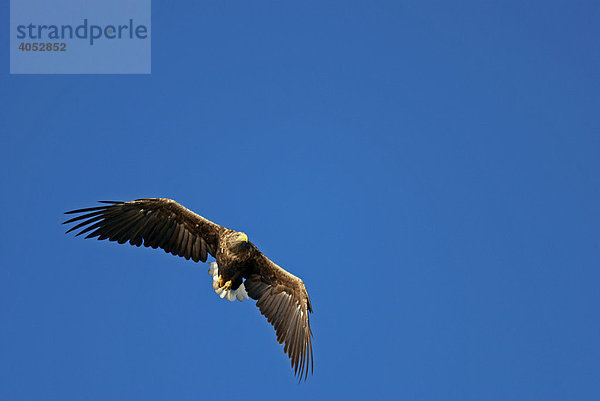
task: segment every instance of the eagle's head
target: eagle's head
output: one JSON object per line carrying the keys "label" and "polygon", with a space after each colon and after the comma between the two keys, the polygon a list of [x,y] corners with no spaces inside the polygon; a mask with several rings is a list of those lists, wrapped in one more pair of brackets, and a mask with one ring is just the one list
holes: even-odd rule
{"label": "eagle's head", "polygon": [[252,247],[251,243],[249,242],[248,237],[245,233],[241,232],[235,232],[230,235],[228,239],[229,245],[229,249],[234,252],[237,253],[245,252],[249,251]]}
{"label": "eagle's head", "polygon": [[241,232],[237,232],[235,236],[235,240],[236,242],[249,243],[248,237],[245,233]]}

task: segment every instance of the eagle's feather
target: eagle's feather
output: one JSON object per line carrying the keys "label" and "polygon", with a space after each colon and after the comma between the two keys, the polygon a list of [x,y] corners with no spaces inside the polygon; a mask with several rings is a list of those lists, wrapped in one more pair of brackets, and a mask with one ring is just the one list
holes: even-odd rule
{"label": "eagle's feather", "polygon": [[216,263],[212,261],[209,272],[213,277],[213,287],[222,298],[232,300],[248,297],[255,299],[261,312],[274,327],[278,342],[284,345],[284,351],[290,358],[293,369],[300,379],[306,379],[308,372],[313,370],[312,337],[309,320],[309,313],[312,309],[309,297],[302,280],[284,270],[265,256],[248,240],[245,234],[220,226],[189,210],[173,200],[161,198],[148,198],[125,202],[101,201],[106,205],[65,212],[80,215],[64,222],[66,224],[79,222],[67,232],[82,229],[76,235],[89,233],[86,238],[106,239],[123,244],[129,241],[130,245],[160,248],[169,253],[192,260],[206,262],[209,254],[216,258]]}

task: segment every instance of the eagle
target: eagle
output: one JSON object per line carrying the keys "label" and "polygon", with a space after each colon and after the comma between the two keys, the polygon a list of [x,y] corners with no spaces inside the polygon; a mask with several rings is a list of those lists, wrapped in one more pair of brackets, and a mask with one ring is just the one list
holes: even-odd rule
{"label": "eagle", "polygon": [[104,205],[64,212],[77,215],[62,224],[79,223],[69,229],[67,233],[80,229],[76,236],[89,232],[85,238],[114,241],[120,244],[160,248],[166,252],[196,262],[206,262],[209,254],[217,261],[209,263],[209,274],[213,279],[213,288],[220,297],[233,301],[248,298],[255,300],[260,311],[274,327],[278,343],[284,345],[284,351],[290,359],[292,368],[300,380],[307,378],[309,369],[313,373],[312,334],[309,319],[312,308],[306,288],[302,280],[283,269],[260,252],[244,233],[221,226],[195,213],[173,200],[164,198],[146,198],[130,201],[98,201]]}

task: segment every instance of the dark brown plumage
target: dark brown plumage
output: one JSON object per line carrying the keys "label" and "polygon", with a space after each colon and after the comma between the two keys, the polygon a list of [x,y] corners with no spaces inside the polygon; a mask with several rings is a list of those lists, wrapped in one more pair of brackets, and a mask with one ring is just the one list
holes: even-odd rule
{"label": "dark brown plumage", "polygon": [[307,378],[309,367],[312,374],[313,366],[311,332],[308,313],[313,311],[307,291],[301,279],[289,273],[267,258],[250,242],[245,234],[218,225],[202,217],[170,199],[150,198],[124,202],[101,201],[106,205],[66,212],[80,215],[64,222],[64,224],[80,222],[66,232],[82,229],[77,235],[89,233],[86,238],[106,239],[123,244],[129,241],[130,245],[162,248],[165,252],[192,260],[206,262],[209,254],[215,257],[218,267],[218,281],[214,284],[215,290],[236,290],[245,288],[249,297],[256,300],[260,311],[275,328],[278,343],[284,344],[284,352],[290,357],[292,367],[300,379]]}

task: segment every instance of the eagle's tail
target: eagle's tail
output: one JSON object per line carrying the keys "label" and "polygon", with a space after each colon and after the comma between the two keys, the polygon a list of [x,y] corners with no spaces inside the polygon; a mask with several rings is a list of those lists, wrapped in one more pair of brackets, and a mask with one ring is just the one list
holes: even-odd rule
{"label": "eagle's tail", "polygon": [[219,277],[218,263],[210,261],[209,266],[208,274],[213,277],[213,281],[212,286],[215,291],[221,298],[225,298],[231,301],[240,300],[238,301],[243,301],[244,298],[248,299],[248,295],[245,289],[244,282],[235,290],[226,290],[218,285]]}

